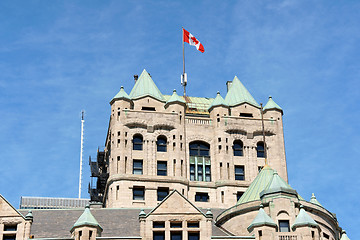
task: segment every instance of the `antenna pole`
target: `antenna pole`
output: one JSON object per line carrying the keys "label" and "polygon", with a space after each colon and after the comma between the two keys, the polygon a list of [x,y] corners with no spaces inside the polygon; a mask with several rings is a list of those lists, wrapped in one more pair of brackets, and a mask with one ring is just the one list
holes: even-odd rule
{"label": "antenna pole", "polygon": [[183,73],[181,77],[181,84],[183,85],[184,89],[184,97],[186,96],[186,92],[187,78],[187,74],[185,72],[185,59],[184,42],[184,30],[182,27],[182,37],[183,53]]}
{"label": "antenna pole", "polygon": [[80,165],[79,182],[79,188],[78,197],[79,199],[81,198],[81,194],[82,178],[82,168],[83,152],[83,143],[84,127],[84,110],[82,110],[81,115],[81,140],[80,157]]}
{"label": "antenna pole", "polygon": [[262,128],[263,139],[264,147],[265,163],[265,165],[268,165],[267,158],[267,146],[265,140],[265,134],[264,123],[263,112],[263,108],[262,103],[260,104],[261,108],[261,112]]}

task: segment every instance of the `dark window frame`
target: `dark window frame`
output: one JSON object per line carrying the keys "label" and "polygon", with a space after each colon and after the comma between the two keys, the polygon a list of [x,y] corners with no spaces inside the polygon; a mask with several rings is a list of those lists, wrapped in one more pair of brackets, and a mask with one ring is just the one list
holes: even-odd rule
{"label": "dark window frame", "polygon": [[265,147],[263,142],[258,142],[257,145],[256,149],[257,153],[257,157],[260,158],[266,158]]}
{"label": "dark window frame", "polygon": [[158,137],[156,142],[157,146],[157,152],[167,152],[167,138],[165,136],[161,135],[159,136]]}
{"label": "dark window frame", "polygon": [[195,202],[209,202],[209,194],[204,192],[196,192],[195,197]]}
{"label": "dark window frame", "polygon": [[243,142],[240,140],[234,140],[232,148],[233,148],[233,155],[236,156],[243,156]]}
{"label": "dark window frame", "polygon": [[163,188],[159,187],[157,190],[157,201],[161,201],[168,196],[169,192],[169,188]]}
{"label": "dark window frame", "polygon": [[235,176],[235,180],[242,181],[246,180],[245,179],[245,167],[242,165],[235,165],[234,168]]}
{"label": "dark window frame", "polygon": [[133,174],[138,175],[143,175],[143,160],[137,159],[133,159]]}
{"label": "dark window frame", "polygon": [[141,186],[134,186],[133,189],[133,200],[138,200],[140,201],[145,200],[145,187]]}
{"label": "dark window frame", "polygon": [[157,176],[167,176],[167,161],[157,161]]}
{"label": "dark window frame", "polygon": [[290,232],[290,225],[289,220],[279,220],[278,222],[279,228],[279,232]]}
{"label": "dark window frame", "polygon": [[133,150],[138,151],[142,151],[143,149],[143,136],[140,134],[135,134],[133,137],[132,141],[133,145]]}

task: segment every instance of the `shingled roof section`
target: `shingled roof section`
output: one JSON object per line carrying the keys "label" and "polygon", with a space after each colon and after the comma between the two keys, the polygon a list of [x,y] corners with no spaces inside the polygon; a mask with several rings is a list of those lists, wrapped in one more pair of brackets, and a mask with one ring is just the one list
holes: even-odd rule
{"label": "shingled roof section", "polygon": [[[31,234],[36,238],[66,238],[71,236],[70,230],[74,224],[83,212],[83,208],[77,209],[36,209],[32,210],[33,218],[33,223],[31,229]],[[141,209],[136,209],[120,208],[116,209],[110,208],[105,208],[97,209],[93,208],[91,212],[103,229],[102,237],[112,237],[116,236],[127,237],[133,236],[135,237],[140,235],[140,226],[138,218]],[[226,236],[227,234],[213,224],[212,227],[213,236]],[[214,217],[220,214],[225,209],[211,209]],[[29,210],[20,210],[21,214],[26,214]],[[147,214],[151,209],[145,209]],[[204,212],[206,210],[200,209]]]}

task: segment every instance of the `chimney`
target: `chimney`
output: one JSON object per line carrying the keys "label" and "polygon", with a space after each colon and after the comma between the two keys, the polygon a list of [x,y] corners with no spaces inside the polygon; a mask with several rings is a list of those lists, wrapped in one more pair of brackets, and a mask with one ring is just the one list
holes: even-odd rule
{"label": "chimney", "polygon": [[134,78],[135,84],[138,79],[138,75],[134,75]]}
{"label": "chimney", "polygon": [[228,81],[226,82],[227,88],[227,92],[228,92],[232,84],[232,81]]}

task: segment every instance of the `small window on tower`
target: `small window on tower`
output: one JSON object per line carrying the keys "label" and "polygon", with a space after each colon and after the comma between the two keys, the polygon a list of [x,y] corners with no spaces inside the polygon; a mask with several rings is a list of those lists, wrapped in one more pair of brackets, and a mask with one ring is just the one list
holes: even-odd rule
{"label": "small window on tower", "polygon": [[142,110],[149,111],[156,111],[155,107],[142,107]]}

